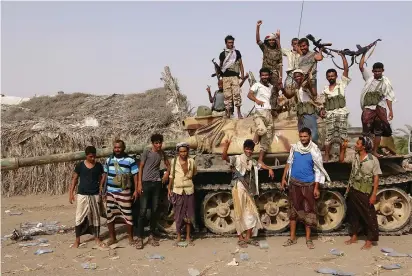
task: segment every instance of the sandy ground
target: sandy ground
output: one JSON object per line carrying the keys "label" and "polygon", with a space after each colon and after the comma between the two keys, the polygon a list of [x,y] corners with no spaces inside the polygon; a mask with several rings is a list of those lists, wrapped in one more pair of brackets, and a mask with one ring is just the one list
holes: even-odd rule
{"label": "sandy ground", "polygon": [[[162,241],[160,247],[156,248],[149,246],[139,251],[129,246],[124,234],[119,235],[121,248],[109,251],[101,251],[93,249],[94,241],[87,242],[86,246],[80,249],[68,248],[74,240],[74,233],[41,236],[48,239],[50,246],[45,248],[54,249],[52,253],[37,256],[33,254],[39,247],[20,248],[18,244],[9,240],[1,241],[1,269],[2,275],[91,275],[189,275],[188,268],[194,268],[206,275],[282,275],[318,275],[315,270],[322,267],[327,267],[363,275],[412,275],[412,258],[404,257],[393,258],[384,256],[379,249],[383,247],[393,248],[402,253],[412,253],[412,235],[397,237],[381,237],[379,245],[368,251],[360,251],[363,242],[349,246],[344,245],[345,237],[334,237],[330,240],[320,237],[313,239],[317,249],[311,250],[306,248],[304,238],[300,238],[297,245],[287,248],[281,247],[286,237],[275,237],[267,238],[269,249],[262,249],[255,247],[251,247],[241,250],[248,254],[250,259],[246,261],[240,260],[239,253],[233,254],[237,247],[235,238],[219,238],[197,239],[195,247],[179,248],[173,247],[170,240]],[[13,228],[19,228],[20,222],[47,221],[57,221],[66,225],[73,225],[74,219],[75,205],[68,204],[68,195],[62,196],[38,196],[2,198],[1,207],[1,236],[9,234]],[[402,269],[391,271],[380,270],[377,274],[377,265],[397,263],[401,264]],[[86,270],[80,265],[85,262],[97,263],[96,270]],[[345,255],[340,257],[335,256],[328,253],[332,247],[344,251]],[[154,253],[164,256],[165,260],[149,260],[147,256]],[[9,216],[4,210],[20,211],[24,213],[19,216]],[[235,257],[239,264],[233,267],[226,265]],[[102,232],[106,239],[107,228],[103,228]],[[86,240],[92,236],[84,236],[81,241]]]}

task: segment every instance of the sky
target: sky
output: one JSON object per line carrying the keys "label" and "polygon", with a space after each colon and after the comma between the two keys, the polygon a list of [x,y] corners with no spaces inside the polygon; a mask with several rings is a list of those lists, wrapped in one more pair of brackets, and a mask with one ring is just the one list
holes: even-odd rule
{"label": "sky", "polygon": [[[290,47],[290,40],[297,35],[302,2],[56,2],[1,2],[1,93],[9,96],[30,97],[37,95],[53,95],[62,89],[65,93],[82,92],[102,95],[117,93],[135,93],[162,86],[161,73],[167,64],[170,68],[173,76],[178,79],[181,90],[188,98],[192,106],[209,105],[206,86],[211,85],[213,90],[217,88],[216,79],[210,76],[213,72],[212,57],[217,59],[224,46],[224,37],[229,34],[235,36],[235,46],[242,53],[245,70],[253,72],[257,77],[262,61],[262,54],[255,41],[256,21],[262,19],[261,37],[280,28],[282,47]],[[409,84],[412,55],[404,53],[412,43],[412,38],[410,34],[412,2],[330,2],[305,2],[304,6],[300,37],[310,34],[327,42],[332,42],[335,49],[354,48],[356,44],[366,45],[378,38],[382,38],[368,62],[369,71],[374,62],[381,61],[385,66],[385,75],[391,80],[397,99],[394,108],[393,128],[397,128],[412,123],[410,108],[412,98]],[[359,101],[361,90],[364,83],[356,63],[350,69],[349,76],[352,80],[346,91],[350,113],[349,120],[352,126],[360,126],[361,111]],[[318,65],[318,91],[326,85],[325,71],[335,65],[327,58]],[[254,104],[246,97],[249,86],[247,82],[243,87],[243,113],[248,112]],[[285,57],[284,68],[288,65]]]}

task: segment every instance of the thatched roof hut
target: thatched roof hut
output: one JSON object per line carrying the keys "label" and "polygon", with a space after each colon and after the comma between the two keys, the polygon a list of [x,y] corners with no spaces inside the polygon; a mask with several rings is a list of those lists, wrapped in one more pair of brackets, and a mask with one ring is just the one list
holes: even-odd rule
{"label": "thatched roof hut", "polygon": [[[176,111],[175,96],[170,89],[159,88],[136,94],[100,96],[81,93],[67,94],[60,94],[50,97],[45,96],[33,98],[18,105],[12,106],[2,105],[1,115],[2,129],[2,158],[9,157],[27,157],[70,152],[83,150],[86,146],[91,145],[98,147],[111,147],[112,141],[118,138],[125,140],[126,144],[141,143],[148,143],[151,134],[157,132],[162,133],[166,139],[175,139],[186,135],[179,126],[182,116],[187,115],[189,106],[184,95],[178,93],[178,111]],[[70,162],[23,168],[13,171],[2,172],[2,194],[8,196],[22,194],[42,193],[59,194],[66,192],[70,183],[71,176],[75,163]]]}

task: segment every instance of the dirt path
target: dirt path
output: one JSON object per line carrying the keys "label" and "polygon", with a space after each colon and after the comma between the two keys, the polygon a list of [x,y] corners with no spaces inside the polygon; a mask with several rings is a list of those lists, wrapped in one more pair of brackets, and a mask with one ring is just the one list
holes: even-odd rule
{"label": "dirt path", "polygon": [[[323,267],[327,267],[349,272],[353,272],[357,275],[376,275],[377,265],[396,263],[401,264],[402,268],[392,272],[380,270],[379,275],[412,275],[412,258],[402,257],[398,258],[386,257],[380,251],[380,247],[391,247],[402,253],[412,253],[412,235],[396,237],[382,237],[378,246],[368,251],[360,251],[362,242],[351,246],[342,244],[347,237],[333,237],[331,241],[322,238],[314,239],[316,249],[312,250],[307,249],[303,238],[299,239],[298,244],[287,248],[282,247],[285,237],[268,237],[269,249],[265,250],[251,247],[243,250],[249,255],[249,261],[241,261],[239,253],[232,255],[236,250],[236,238],[220,238],[196,240],[196,246],[184,248],[174,248],[170,240],[162,241],[160,247],[156,248],[148,246],[141,252],[127,245],[127,239],[123,239],[118,244],[124,247],[109,251],[101,251],[92,249],[94,244],[91,240],[81,249],[68,248],[74,240],[74,233],[41,237],[48,239],[50,246],[45,248],[54,249],[53,253],[37,256],[33,254],[39,247],[20,248],[18,244],[8,240],[2,241],[2,263],[1,267],[2,275],[82,275],[152,275],[189,275],[188,268],[194,268],[206,275],[303,275],[307,276],[318,275],[314,270]],[[45,221],[57,221],[70,227],[74,222],[75,205],[68,204],[68,195],[62,196],[38,196],[2,198],[1,213],[1,236],[8,234],[22,222]],[[81,264],[88,261],[97,264],[97,269],[90,271],[83,269]],[[336,248],[345,252],[345,256],[337,257],[328,253],[331,248]],[[164,256],[165,260],[149,260],[147,256],[156,253]],[[20,211],[24,214],[17,216],[9,216],[4,210]],[[234,256],[240,264],[233,267],[227,265]],[[103,228],[101,232],[105,233],[107,229]],[[119,238],[125,238],[123,233]]]}

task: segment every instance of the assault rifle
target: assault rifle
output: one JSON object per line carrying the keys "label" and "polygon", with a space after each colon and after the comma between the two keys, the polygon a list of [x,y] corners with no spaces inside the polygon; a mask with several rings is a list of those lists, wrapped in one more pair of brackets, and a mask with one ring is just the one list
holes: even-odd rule
{"label": "assault rifle", "polygon": [[[328,48],[327,50],[330,52],[340,53],[346,56],[350,56],[351,58],[351,64],[348,66],[350,67],[355,63],[359,64],[356,59],[359,56],[364,54],[369,51],[369,49],[376,45],[378,43],[376,42],[383,41],[380,39],[378,39],[368,45],[363,47],[358,44],[356,45],[357,49],[356,51],[351,50],[347,49],[341,50],[332,49]],[[332,60],[336,67],[337,67],[342,70],[344,69],[340,67],[334,62],[333,57],[335,57],[331,54],[329,54],[332,58]],[[369,56],[372,55],[373,50]]]}
{"label": "assault rifle", "polygon": [[315,47],[314,50],[316,52],[318,52],[318,49],[322,49],[322,53],[323,52],[326,54],[330,55],[330,53],[324,48],[327,46],[332,46],[332,43],[321,43],[321,40],[323,39],[316,40],[314,36],[310,34],[309,34],[305,37],[312,42]]}
{"label": "assault rifle", "polygon": [[212,64],[213,62],[214,66],[215,73],[210,76],[213,77],[217,77],[218,81],[219,79],[223,74],[223,71],[222,73],[220,66],[213,60],[215,59],[212,59]]}

